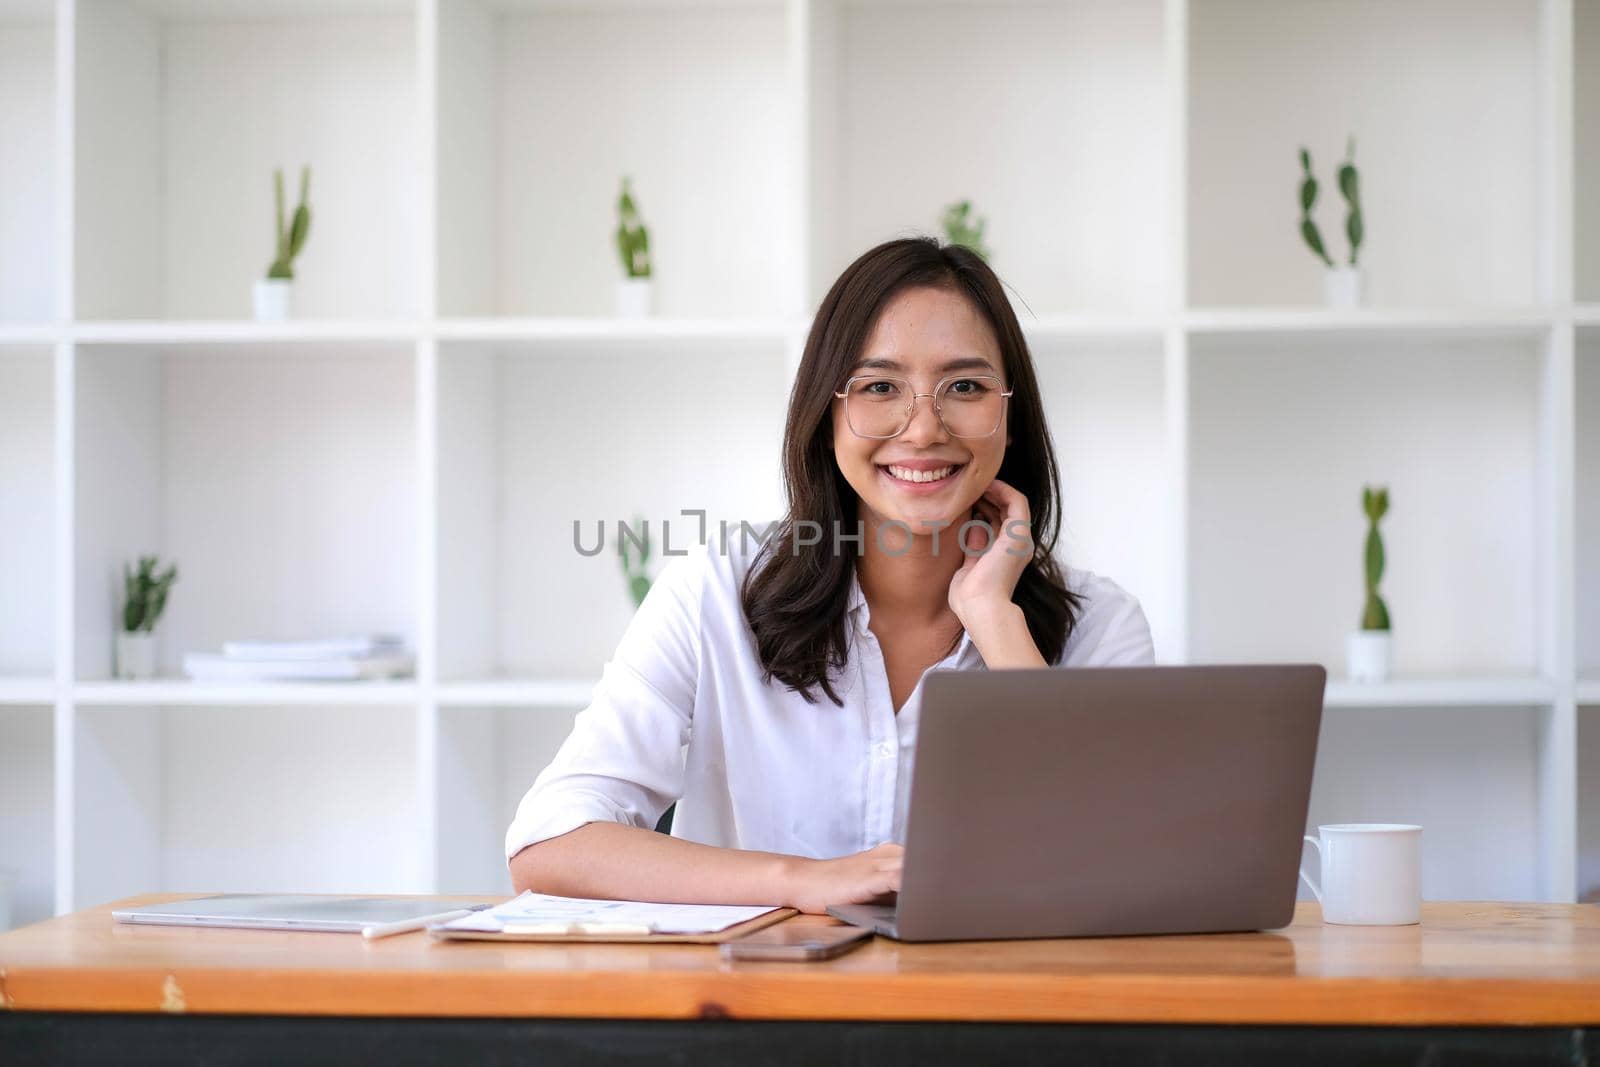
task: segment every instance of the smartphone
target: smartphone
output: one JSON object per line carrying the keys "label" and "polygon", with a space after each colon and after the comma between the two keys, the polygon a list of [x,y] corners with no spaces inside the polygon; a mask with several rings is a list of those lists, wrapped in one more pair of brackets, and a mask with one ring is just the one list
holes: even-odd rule
{"label": "smartphone", "polygon": [[727,959],[807,961],[829,959],[843,954],[874,936],[872,928],[844,925],[797,924],[790,920],[754,932],[739,939],[721,943],[721,957]]}

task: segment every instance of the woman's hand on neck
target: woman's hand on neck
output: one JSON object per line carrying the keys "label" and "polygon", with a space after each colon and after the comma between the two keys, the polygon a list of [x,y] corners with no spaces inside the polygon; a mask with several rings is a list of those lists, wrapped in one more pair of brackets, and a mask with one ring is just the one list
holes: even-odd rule
{"label": "woman's hand on neck", "polygon": [[1013,599],[1017,584],[1034,556],[1029,501],[1019,490],[996,478],[974,505],[975,517],[982,520],[988,528],[970,527],[958,548],[961,560],[948,585],[948,600],[990,669],[1048,666],[1033,639],[1024,615]]}

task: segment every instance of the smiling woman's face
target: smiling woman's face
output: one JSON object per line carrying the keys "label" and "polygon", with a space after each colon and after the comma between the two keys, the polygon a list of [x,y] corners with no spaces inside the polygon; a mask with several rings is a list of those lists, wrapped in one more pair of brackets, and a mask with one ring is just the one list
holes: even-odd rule
{"label": "smiling woman's face", "polygon": [[[970,508],[999,473],[1009,435],[1006,415],[1002,413],[997,431],[986,437],[953,437],[941,424],[930,396],[918,397],[912,420],[900,435],[883,440],[857,436],[847,423],[845,399],[833,400],[833,449],[841,471],[861,500],[861,517],[871,526],[892,520],[905,523],[915,535],[930,535],[939,524],[949,524],[952,530],[970,517]],[[965,295],[950,289],[919,287],[898,292],[881,310],[851,376],[870,374],[908,379],[915,394],[931,394],[942,379],[970,374],[995,376],[1008,388],[997,341],[987,321]]]}

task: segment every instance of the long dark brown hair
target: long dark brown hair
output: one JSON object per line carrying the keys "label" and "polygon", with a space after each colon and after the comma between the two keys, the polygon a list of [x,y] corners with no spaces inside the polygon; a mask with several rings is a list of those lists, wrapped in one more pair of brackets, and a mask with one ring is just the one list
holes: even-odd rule
{"label": "long dark brown hair", "polygon": [[1068,589],[1052,554],[1060,526],[1059,476],[1027,343],[1000,281],[985,261],[967,248],[925,237],[891,240],[864,253],[841,274],[823,300],[813,321],[790,396],[783,447],[783,474],[789,509],[752,560],[741,590],[743,610],[754,635],[766,683],[775,677],[813,703],[815,686],[842,707],[828,675],[847,664],[849,632],[846,616],[856,561],[851,551],[835,551],[831,533],[819,544],[794,546],[797,523],[810,530],[855,532],[860,501],[839,468],[831,448],[833,399],[853,368],[883,306],[900,291],[915,287],[945,288],[965,295],[988,321],[998,341],[1006,380],[1013,391],[1008,412],[1010,439],[998,476],[1025,495],[1029,503],[1035,552],[1013,591],[1038,649],[1049,664],[1057,661],[1075,624],[1082,600]]}

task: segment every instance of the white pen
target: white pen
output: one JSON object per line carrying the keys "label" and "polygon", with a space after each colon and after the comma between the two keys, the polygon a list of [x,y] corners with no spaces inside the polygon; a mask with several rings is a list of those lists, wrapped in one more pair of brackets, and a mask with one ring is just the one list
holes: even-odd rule
{"label": "white pen", "polygon": [[458,909],[430,916],[425,916],[391,923],[366,925],[362,929],[363,938],[370,940],[421,929],[432,924],[446,922],[472,914],[476,909]]}

